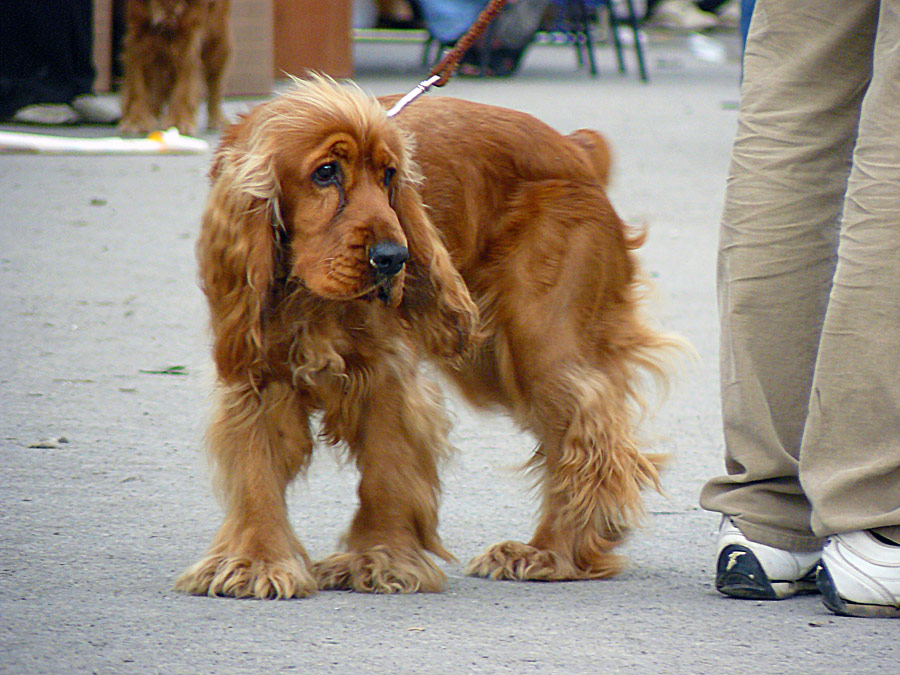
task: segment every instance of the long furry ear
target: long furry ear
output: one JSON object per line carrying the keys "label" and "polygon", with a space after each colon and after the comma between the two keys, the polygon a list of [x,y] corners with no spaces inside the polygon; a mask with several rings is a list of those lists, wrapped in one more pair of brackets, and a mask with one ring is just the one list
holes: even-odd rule
{"label": "long furry ear", "polygon": [[406,236],[410,257],[406,267],[406,280],[401,312],[413,331],[430,355],[452,361],[462,358],[481,340],[478,311],[461,276],[454,266],[437,230],[427,216],[415,184],[407,179],[399,182],[393,205]]}
{"label": "long furry ear", "polygon": [[203,218],[201,233],[197,245],[200,283],[209,303],[214,344],[213,356],[220,379],[231,382],[246,381],[255,382],[255,368],[262,360],[263,338],[263,313],[268,301],[274,270],[273,197],[266,194],[274,192],[273,179],[264,168],[249,167],[245,154],[235,147],[236,133],[229,133],[217,152],[211,170],[212,186]]}

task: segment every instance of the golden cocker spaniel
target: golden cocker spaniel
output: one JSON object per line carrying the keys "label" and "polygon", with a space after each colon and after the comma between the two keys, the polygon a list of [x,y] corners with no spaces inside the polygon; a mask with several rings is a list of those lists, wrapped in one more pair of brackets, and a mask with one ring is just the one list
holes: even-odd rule
{"label": "golden cocker spaniel", "polygon": [[[541,487],[540,523],[530,541],[497,543],[469,563],[468,574],[499,579],[538,580],[596,579],[616,574],[622,563],[613,550],[642,513],[641,488],[658,486],[659,457],[641,453],[633,432],[644,407],[638,388],[644,372],[665,381],[665,363],[680,341],[651,327],[640,312],[641,279],[634,253],[644,237],[629,232],[606,198],[609,152],[601,135],[584,129],[565,137],[524,113],[444,97],[422,98],[390,120],[383,109],[396,99],[374,100],[353,86],[318,78],[297,82],[287,94],[259,106],[225,132],[211,169],[212,184],[198,245],[201,284],[210,307],[219,403],[207,437],[226,516],[207,554],[178,579],[176,587],[189,593],[264,598],[302,597],[327,587],[382,593],[442,590],[446,578],[428,554],[451,560],[438,535],[439,462],[449,451],[448,422],[438,389],[419,372],[422,359],[431,359],[477,407],[502,407],[539,441],[529,464]],[[359,506],[338,552],[312,563],[290,525],[284,490],[308,465],[316,442],[309,417],[321,413],[321,439],[345,445],[360,472]]]}
{"label": "golden cocker spaniel", "polygon": [[206,88],[208,128],[213,129],[224,127],[225,120],[221,105],[226,68],[230,59],[232,41],[229,18],[231,0],[125,0],[125,33],[122,57],[123,74],[121,134],[141,134],[174,126],[183,134],[194,134],[197,128],[196,114],[202,91]]}

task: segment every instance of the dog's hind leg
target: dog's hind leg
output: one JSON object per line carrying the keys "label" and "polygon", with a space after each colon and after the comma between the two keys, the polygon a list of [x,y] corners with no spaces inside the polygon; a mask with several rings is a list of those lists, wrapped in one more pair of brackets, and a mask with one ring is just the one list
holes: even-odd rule
{"label": "dog's hind leg", "polygon": [[207,129],[212,130],[221,130],[226,124],[226,119],[222,108],[223,88],[226,68],[228,63],[230,52],[230,36],[227,30],[217,38],[218,42],[212,43],[208,41],[204,45],[201,56],[206,86],[207,98]]}
{"label": "dog's hind leg", "polygon": [[480,300],[489,307],[482,315],[494,318],[492,368],[502,389],[498,395],[522,427],[536,434],[540,447],[530,463],[543,500],[538,526],[529,544],[510,542],[494,546],[469,564],[469,574],[496,578],[544,580],[601,578],[617,573],[622,563],[613,551],[642,514],[641,488],[658,486],[658,459],[640,452],[635,434],[644,409],[640,391],[646,378],[666,382],[666,358],[678,342],[646,323],[639,302],[643,291],[632,250],[641,243],[642,234],[632,234],[616,216],[601,187],[548,181],[531,186],[512,199],[507,230],[516,234],[492,261],[492,292]]}
{"label": "dog's hind leg", "polygon": [[345,426],[338,433],[348,444],[361,474],[358,492],[360,504],[343,542],[345,550],[331,555],[313,565],[321,589],[346,589],[364,592],[387,593],[437,592],[444,589],[445,576],[426,553],[431,552],[445,559],[453,559],[441,544],[436,530],[439,484],[437,469],[438,461],[449,449],[447,435],[449,427],[437,388],[423,380],[413,366],[402,376],[389,375],[366,382],[367,390],[352,406],[365,412],[357,422],[348,424],[346,419],[334,422]]}
{"label": "dog's hind leg", "polygon": [[209,453],[216,466],[217,482],[225,507],[225,519],[204,558],[184,572],[176,582],[175,588],[187,593],[257,598],[285,598],[309,596],[318,586],[309,571],[310,561],[288,522],[285,490],[293,478],[308,465],[313,444],[305,413],[294,391],[287,384],[271,383],[258,392],[250,388],[225,388],[220,394],[219,406],[208,436]]}
{"label": "dog's hind leg", "polygon": [[622,568],[622,560],[613,551],[643,514],[641,490],[648,487],[658,489],[659,456],[641,454],[633,435],[636,413],[630,410],[623,391],[600,370],[577,369],[559,378],[552,391],[545,391],[534,430],[541,442],[530,463],[531,470],[536,474],[542,497],[540,521],[529,543],[505,542],[493,546],[472,561],[467,568],[468,574],[499,579],[538,580],[594,579],[615,575]]}

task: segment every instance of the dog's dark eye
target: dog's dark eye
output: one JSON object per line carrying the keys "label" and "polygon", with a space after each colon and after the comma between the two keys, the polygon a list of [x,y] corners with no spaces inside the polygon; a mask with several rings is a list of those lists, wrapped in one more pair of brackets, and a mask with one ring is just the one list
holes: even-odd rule
{"label": "dog's dark eye", "polygon": [[339,166],[337,162],[329,162],[318,167],[314,172],[312,176],[313,181],[318,185],[323,186],[334,184],[339,182]]}
{"label": "dog's dark eye", "polygon": [[393,180],[396,174],[396,169],[392,168],[385,169],[384,178],[384,184],[386,187],[390,187]]}

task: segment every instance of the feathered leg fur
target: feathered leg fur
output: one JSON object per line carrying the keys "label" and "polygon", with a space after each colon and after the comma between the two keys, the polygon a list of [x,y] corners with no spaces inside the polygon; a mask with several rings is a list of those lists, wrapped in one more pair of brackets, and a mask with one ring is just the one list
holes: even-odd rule
{"label": "feathered leg fur", "polygon": [[438,461],[449,449],[447,438],[449,425],[442,407],[438,390],[416,373],[415,364],[410,362],[405,373],[389,372],[367,378],[367,386],[349,408],[365,412],[365,423],[357,425],[353,415],[325,416],[326,430],[347,442],[361,475],[358,491],[360,506],[343,541],[344,551],[330,555],[312,567],[321,589],[337,588],[379,593],[437,592],[444,589],[445,576],[426,553],[430,552],[448,560],[452,558],[442,545],[437,533],[439,482],[437,470]]}
{"label": "feathered leg fur", "polygon": [[216,467],[217,483],[225,508],[225,519],[205,557],[184,572],[175,584],[177,589],[187,593],[259,598],[284,598],[309,596],[318,587],[310,572],[310,560],[288,522],[285,490],[294,477],[307,466],[312,448],[312,440],[304,411],[293,390],[288,385],[273,383],[258,392],[249,387],[223,389],[208,438],[209,455]]}
{"label": "feathered leg fur", "polygon": [[[643,241],[640,233],[633,234],[617,219],[601,189],[549,181],[532,185],[512,200],[505,231],[512,233],[485,275],[472,281],[482,312],[489,339],[466,372],[451,372],[464,392],[479,403],[503,403],[522,427],[537,436],[538,448],[530,462],[542,500],[538,526],[529,543],[505,542],[493,546],[469,563],[467,573],[490,578],[548,580],[604,578],[616,574],[623,564],[613,550],[642,517],[642,488],[659,488],[658,471],[663,458],[641,453],[635,433],[645,407],[638,391],[642,377],[649,375],[665,387],[665,360],[680,349],[681,341],[651,327],[642,315],[639,300],[641,284],[631,251]],[[534,222],[543,223],[541,228],[527,227]]]}
{"label": "feathered leg fur", "polygon": [[533,536],[527,544],[510,541],[496,544],[470,562],[467,568],[468,574],[499,579],[532,580],[597,579],[614,575],[621,570],[622,560],[613,551],[643,514],[641,490],[648,487],[659,489],[658,472],[662,457],[641,454],[632,433],[634,412],[629,410],[623,393],[611,385],[609,378],[599,371],[580,370],[561,377],[552,387],[556,390],[543,398],[559,402],[559,409],[538,410],[536,432],[541,441],[528,466],[537,477],[542,499],[539,523]]}

